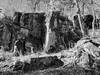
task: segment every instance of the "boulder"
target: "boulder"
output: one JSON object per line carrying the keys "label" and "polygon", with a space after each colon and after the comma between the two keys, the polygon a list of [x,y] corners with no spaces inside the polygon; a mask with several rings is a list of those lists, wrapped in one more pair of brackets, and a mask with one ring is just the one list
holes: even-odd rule
{"label": "boulder", "polygon": [[24,67],[23,65],[22,71],[25,72],[31,71],[31,64],[30,64],[26,62],[24,62]]}
{"label": "boulder", "polygon": [[[100,49],[96,46],[98,45],[91,40],[90,39],[86,40],[82,40],[82,43],[81,40],[78,42],[76,48],[77,46],[76,53],[77,64],[82,67],[86,69],[90,69],[93,68],[94,62],[95,64],[95,59],[99,58],[100,56]],[[80,43],[80,44],[79,45],[79,43]]]}
{"label": "boulder", "polygon": [[100,53],[99,44],[90,39],[85,39],[87,40],[84,39],[79,41],[78,41],[75,47],[76,48],[76,52],[80,51],[80,49],[84,49],[82,50],[84,51],[95,57],[95,58],[100,56]]}
{"label": "boulder", "polygon": [[55,56],[54,57],[50,56],[51,57],[47,57],[37,58],[32,58],[31,61],[31,65],[33,70],[37,70],[42,69],[40,70],[51,68],[56,68],[62,66],[63,66],[64,63]]}
{"label": "boulder", "polygon": [[82,53],[80,57],[77,62],[77,66],[78,64],[79,66],[89,70],[90,69],[91,69],[94,63],[94,58],[90,57],[92,56],[87,53]]}
{"label": "boulder", "polygon": [[95,57],[99,57],[100,55],[100,49],[94,45],[90,42],[86,43],[83,45],[84,50],[91,55],[93,55]]}
{"label": "boulder", "polygon": [[13,68],[13,71],[19,71],[23,69],[24,63],[20,61],[16,61],[16,62]]}
{"label": "boulder", "polygon": [[64,64],[61,60],[56,57],[58,56],[48,56],[50,57],[45,57],[35,58],[31,58],[31,59],[30,63],[26,62],[17,61],[14,66],[13,69],[13,71],[20,71],[20,70],[24,72],[33,71],[38,70],[42,70],[52,68],[57,68],[64,65]]}

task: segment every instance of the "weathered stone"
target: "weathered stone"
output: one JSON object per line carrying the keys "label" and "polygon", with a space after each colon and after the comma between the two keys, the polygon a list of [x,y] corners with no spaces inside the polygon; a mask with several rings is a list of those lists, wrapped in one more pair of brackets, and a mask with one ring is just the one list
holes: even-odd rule
{"label": "weathered stone", "polygon": [[17,61],[14,66],[13,71],[19,71],[23,69],[24,63],[20,61]]}
{"label": "weathered stone", "polygon": [[29,63],[25,62],[24,61],[24,65],[22,71],[26,72],[31,71],[31,65]]}
{"label": "weathered stone", "polygon": [[32,58],[31,61],[31,65],[33,69],[34,70],[38,69],[42,69],[53,68],[51,67],[56,68],[62,66],[63,66],[63,62],[60,60],[55,56],[53,57],[48,57],[36,58]]}
{"label": "weathered stone", "polygon": [[[91,39],[85,39],[87,40],[83,39],[85,40],[80,40],[77,44],[76,49],[77,47],[76,52],[76,57],[78,61],[77,62],[78,65],[86,69],[90,69],[93,68],[94,62],[95,64],[95,59],[99,57],[100,57],[100,49],[98,47],[99,43],[98,45],[95,41],[94,43]],[[97,63],[96,62],[96,64],[97,64]]]}
{"label": "weathered stone", "polygon": [[91,69],[94,63],[94,58],[89,54],[85,52],[83,53],[81,53],[81,55],[77,63],[80,67],[82,67],[86,69]]}
{"label": "weathered stone", "polygon": [[84,50],[95,57],[99,57],[100,55],[100,49],[91,43],[89,42],[83,45]]}
{"label": "weathered stone", "polygon": [[25,72],[38,70],[42,70],[50,68],[57,68],[64,65],[64,63],[55,56],[54,57],[50,56],[51,57],[47,57],[35,58],[31,58],[31,62],[29,63],[25,62],[17,61],[14,66],[13,71],[19,71],[20,70]]}

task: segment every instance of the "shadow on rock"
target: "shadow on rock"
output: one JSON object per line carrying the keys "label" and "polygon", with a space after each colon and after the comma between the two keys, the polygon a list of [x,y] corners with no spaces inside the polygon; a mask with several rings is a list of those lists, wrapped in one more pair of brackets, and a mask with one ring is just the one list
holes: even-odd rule
{"label": "shadow on rock", "polygon": [[24,72],[32,71],[41,70],[52,68],[57,68],[64,65],[64,63],[60,60],[57,58],[57,56],[52,57],[51,55],[50,57],[46,57],[36,58],[31,58],[31,62],[30,63],[18,61],[16,62],[13,68],[13,71],[20,71],[20,70]]}

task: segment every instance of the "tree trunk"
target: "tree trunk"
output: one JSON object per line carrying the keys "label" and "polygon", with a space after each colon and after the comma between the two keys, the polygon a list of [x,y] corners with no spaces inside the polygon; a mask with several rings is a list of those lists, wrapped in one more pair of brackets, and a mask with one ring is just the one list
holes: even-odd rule
{"label": "tree trunk", "polygon": [[49,38],[51,31],[50,27],[49,29],[50,25],[49,27],[50,23],[50,21],[52,14],[53,8],[53,4],[54,0],[50,0],[50,3],[51,7],[47,12],[46,21],[45,19],[46,23],[46,30],[47,28],[46,33],[46,38],[44,47],[44,51],[47,52],[48,50]]}
{"label": "tree trunk", "polygon": [[77,4],[78,12],[78,18],[80,26],[81,31],[83,36],[84,36],[84,32],[81,20],[81,17],[79,5],[77,1],[78,0],[75,0],[76,6]]}
{"label": "tree trunk", "polygon": [[45,42],[44,51],[46,52],[48,48],[47,49],[48,46],[50,33],[51,32],[49,28],[49,24],[51,17],[49,17],[51,16],[47,17],[46,22],[46,38]]}
{"label": "tree trunk", "polygon": [[95,13],[93,9],[93,17],[92,28],[92,37],[94,37],[95,31],[95,25],[94,27],[95,23]]}
{"label": "tree trunk", "polygon": [[[94,22],[95,24],[95,14],[94,7],[92,7],[93,18],[92,27],[92,37],[94,37],[95,31]],[[93,0],[91,0],[91,4],[93,4]]]}
{"label": "tree trunk", "polygon": [[82,14],[84,17],[84,7],[85,3],[83,3],[82,8]]}

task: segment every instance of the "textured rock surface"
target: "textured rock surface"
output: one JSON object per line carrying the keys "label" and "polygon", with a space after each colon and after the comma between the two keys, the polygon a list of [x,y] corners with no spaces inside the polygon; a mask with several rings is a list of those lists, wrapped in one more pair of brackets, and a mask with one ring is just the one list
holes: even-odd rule
{"label": "textured rock surface", "polygon": [[29,71],[42,70],[50,68],[57,68],[64,65],[64,63],[55,56],[53,57],[49,57],[35,58],[31,58],[31,59],[30,63],[18,61],[17,60],[13,68],[13,71],[20,71],[20,70],[25,72]]}
{"label": "textured rock surface", "polygon": [[[0,68],[0,71],[4,71],[5,69],[5,73],[6,75],[6,70],[9,71],[9,70],[6,69],[10,69],[10,70],[10,72],[12,68],[14,72],[15,71],[18,71],[15,74],[21,73],[19,71],[27,72],[27,74],[31,71],[35,71],[30,73],[30,74],[34,73],[36,75],[42,75],[40,74],[47,75],[51,74],[56,75],[60,75],[60,74],[64,75],[68,74],[69,75],[95,75],[95,74],[99,75],[100,73],[99,74],[100,68],[100,55],[96,54],[96,51],[98,54],[99,48],[94,45],[92,44],[94,43],[89,42],[89,39],[88,42],[82,43],[80,44],[82,45],[77,45],[77,47],[70,50],[69,51],[65,50],[61,52],[59,53],[55,53],[55,55],[51,54],[47,54],[41,53],[40,56],[36,55],[33,55],[15,58],[15,60],[12,58],[9,59],[5,58],[8,60],[6,61],[1,61],[0,65],[3,65],[1,66],[0,67],[2,67],[2,70]],[[8,73],[14,74],[15,73],[11,72]],[[59,60],[57,56],[59,56],[60,59]],[[8,57],[8,56],[5,55],[5,57]],[[24,75],[22,72],[21,75]],[[61,55],[59,54],[61,53]]]}
{"label": "textured rock surface", "polygon": [[[77,59],[77,63],[79,66],[84,67],[85,69],[90,69],[93,68],[93,64],[95,63],[97,58],[100,58],[100,49],[92,42],[90,40],[84,40],[81,42],[81,40],[77,43],[77,52],[76,52],[76,59]],[[81,43],[79,44],[80,41]],[[82,42],[84,42],[82,43]]]}

